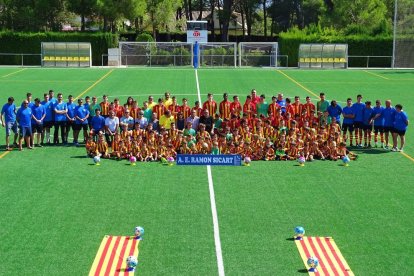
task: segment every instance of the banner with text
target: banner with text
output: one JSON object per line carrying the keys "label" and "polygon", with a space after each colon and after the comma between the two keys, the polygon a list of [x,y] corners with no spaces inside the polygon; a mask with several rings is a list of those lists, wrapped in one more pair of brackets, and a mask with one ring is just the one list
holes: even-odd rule
{"label": "banner with text", "polygon": [[193,154],[195,155],[189,154],[177,154],[177,165],[201,165],[224,166],[241,166],[241,155],[229,155],[225,154],[217,155]]}

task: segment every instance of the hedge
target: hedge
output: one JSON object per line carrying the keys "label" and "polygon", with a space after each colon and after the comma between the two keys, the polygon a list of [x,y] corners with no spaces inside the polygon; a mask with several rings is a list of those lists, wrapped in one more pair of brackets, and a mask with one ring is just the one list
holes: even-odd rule
{"label": "hedge", "polygon": [[[41,42],[90,42],[92,47],[92,61],[93,65],[101,65],[102,54],[108,54],[108,48],[118,47],[118,37],[116,34],[108,33],[73,33],[51,32],[42,33],[0,32],[0,53],[16,53],[37,54],[41,54]],[[21,62],[20,56],[0,56],[0,64],[14,64],[19,65]],[[40,65],[40,57],[26,57],[24,65]]]}
{"label": "hedge", "polygon": [[[353,56],[391,56],[392,54],[393,41],[392,36],[388,35],[373,36],[365,35],[355,35],[343,36],[339,34],[328,35],[313,33],[315,34],[310,34],[303,32],[294,31],[294,32],[281,33],[279,39],[279,50],[281,54],[289,56],[289,66],[298,66],[298,55],[299,45],[302,43],[337,43],[348,44],[348,55]],[[390,59],[378,59],[370,61],[370,67],[390,67]],[[354,67],[362,67],[366,66],[366,59],[351,59],[349,66]]]}

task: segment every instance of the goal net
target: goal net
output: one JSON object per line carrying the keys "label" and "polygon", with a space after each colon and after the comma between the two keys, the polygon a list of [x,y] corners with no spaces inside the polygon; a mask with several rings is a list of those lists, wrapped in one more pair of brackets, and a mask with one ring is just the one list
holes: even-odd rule
{"label": "goal net", "polygon": [[192,44],[181,42],[120,42],[119,45],[120,61],[120,65],[127,66],[192,66]]}
{"label": "goal net", "polygon": [[414,0],[396,0],[395,2],[396,6],[394,20],[394,37],[393,60],[393,67],[400,68],[414,68]]}
{"label": "goal net", "polygon": [[237,43],[228,43],[212,42],[210,43],[200,43],[199,48],[199,67],[237,67]]}
{"label": "goal net", "polygon": [[239,66],[241,67],[245,66],[260,67],[279,67],[278,60],[278,43],[274,42],[240,42],[239,45]]}

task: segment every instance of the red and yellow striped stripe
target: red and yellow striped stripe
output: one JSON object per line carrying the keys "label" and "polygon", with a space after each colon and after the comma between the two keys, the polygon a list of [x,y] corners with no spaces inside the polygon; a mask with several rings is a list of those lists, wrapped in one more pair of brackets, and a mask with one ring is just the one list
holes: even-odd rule
{"label": "red and yellow striped stripe", "polygon": [[133,275],[133,272],[127,272],[126,259],[129,256],[136,256],[138,259],[139,249],[138,251],[139,240],[137,240],[132,236],[105,236],[102,241],[88,276],[109,275]]}
{"label": "red and yellow striped stripe", "polygon": [[307,269],[311,268],[307,265],[307,261],[309,257],[313,256],[317,257],[319,261],[318,272],[311,274],[320,275],[335,275],[352,276],[354,275],[346,261],[342,255],[335,242],[331,237],[303,237],[303,240],[295,240],[298,249],[301,257]]}

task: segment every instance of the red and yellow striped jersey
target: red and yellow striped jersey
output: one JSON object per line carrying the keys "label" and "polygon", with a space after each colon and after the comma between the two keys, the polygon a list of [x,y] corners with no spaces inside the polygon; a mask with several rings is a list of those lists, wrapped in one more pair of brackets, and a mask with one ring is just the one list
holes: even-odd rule
{"label": "red and yellow striped jersey", "polygon": [[231,117],[231,102],[227,100],[223,100],[220,104],[219,106],[219,110],[220,116],[223,120],[226,119],[230,119]]}

